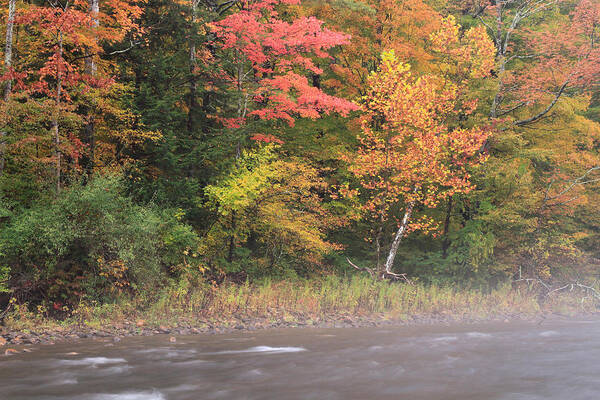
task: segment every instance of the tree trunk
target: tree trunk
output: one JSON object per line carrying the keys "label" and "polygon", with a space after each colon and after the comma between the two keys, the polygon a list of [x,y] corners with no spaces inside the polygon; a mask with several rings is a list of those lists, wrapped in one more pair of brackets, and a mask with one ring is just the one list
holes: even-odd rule
{"label": "tree trunk", "polygon": [[413,211],[414,205],[414,201],[412,201],[407,205],[403,219],[399,228],[392,243],[385,265],[385,274],[390,275],[395,275],[392,271],[393,266],[399,245],[405,234]]}
{"label": "tree trunk", "polygon": [[[99,0],[89,0],[89,12],[91,17],[92,25],[92,29],[96,32],[99,26]],[[86,58],[86,72],[92,76],[96,76],[97,70],[97,66],[94,58],[94,54],[90,54],[90,56]],[[94,33],[94,40],[97,40],[97,35],[98,34]]]}
{"label": "tree trunk", "polygon": [[[9,0],[9,6],[6,33],[5,56],[5,68],[10,69],[12,65],[12,56],[13,34],[13,30],[16,8],[16,0]],[[12,79],[9,79],[6,83],[3,94],[4,100],[6,101],[11,93],[12,89]]]}
{"label": "tree trunk", "polygon": [[235,247],[235,226],[236,228],[235,212],[232,212],[231,217],[231,234],[229,238],[228,249],[228,253],[227,260],[230,264],[233,260],[234,253]]}
{"label": "tree trunk", "polygon": [[[9,6],[7,24],[6,33],[5,56],[5,68],[10,69],[12,65],[13,30],[16,8],[16,0],[9,0]],[[0,175],[4,172],[6,144],[5,142],[6,132],[0,130]],[[12,79],[8,79],[3,94],[4,101],[7,101],[12,91]]]}
{"label": "tree trunk", "polygon": [[375,239],[376,249],[376,269],[377,273],[382,272],[381,259],[381,240],[383,235],[384,225],[384,217],[382,213],[380,216],[380,222],[376,235]]}
{"label": "tree trunk", "polygon": [[195,117],[194,113],[196,112],[198,107],[197,98],[197,79],[196,75],[197,61],[196,52],[195,33],[194,31],[196,27],[197,19],[198,0],[191,0],[192,28],[192,34],[190,40],[190,66],[189,64],[190,72],[190,88],[188,110],[188,117],[187,126],[188,132],[193,132],[195,128]]}
{"label": "tree trunk", "polygon": [[447,258],[447,252],[450,245],[450,241],[448,236],[451,216],[453,205],[453,199],[451,196],[448,201],[448,205],[445,218],[444,225],[443,235],[444,237],[442,245],[442,255],[444,259]]}
{"label": "tree trunk", "polygon": [[[93,111],[90,107],[87,111],[87,122],[85,128],[85,141],[88,146],[88,159],[85,166],[88,176],[92,176],[95,165],[95,125]],[[99,20],[98,16],[99,12],[99,0],[89,0],[89,10],[92,21],[92,27],[95,31],[99,26]],[[85,60],[85,72],[93,78],[95,78],[97,74],[97,66],[94,58],[94,54],[90,54]],[[96,39],[96,33],[95,36],[95,41]]]}
{"label": "tree trunk", "polygon": [[503,17],[503,5],[498,3],[496,11],[496,32],[495,34],[496,38],[495,42],[496,50],[496,56],[498,71],[497,70],[498,78],[497,88],[490,109],[490,118],[495,119],[498,115],[498,108],[502,99],[503,82],[502,81],[506,65],[506,60],[503,42],[502,28],[504,24]]}
{"label": "tree trunk", "polygon": [[62,78],[61,74],[63,51],[63,34],[60,30],[58,41],[58,52],[56,72],[56,86],[55,109],[52,124],[52,129],[54,133],[54,151],[56,163],[55,166],[56,192],[60,194],[61,184],[61,153],[60,148],[59,121],[61,104],[62,84]]}

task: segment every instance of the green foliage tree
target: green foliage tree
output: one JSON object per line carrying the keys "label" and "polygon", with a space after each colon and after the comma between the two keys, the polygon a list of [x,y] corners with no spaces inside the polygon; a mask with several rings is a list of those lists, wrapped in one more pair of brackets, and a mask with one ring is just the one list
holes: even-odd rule
{"label": "green foliage tree", "polygon": [[[226,272],[235,272],[245,276],[260,276],[285,273],[304,273],[318,270],[323,255],[340,247],[327,241],[327,230],[345,223],[330,210],[321,197],[326,193],[326,183],[318,174],[317,170],[298,159],[281,160],[278,156],[276,145],[267,145],[255,150],[246,150],[219,183],[205,188],[207,198],[216,215],[215,222],[204,238],[201,247],[206,268],[211,268]],[[233,256],[237,254],[251,255],[254,262],[246,261],[244,266]]]}

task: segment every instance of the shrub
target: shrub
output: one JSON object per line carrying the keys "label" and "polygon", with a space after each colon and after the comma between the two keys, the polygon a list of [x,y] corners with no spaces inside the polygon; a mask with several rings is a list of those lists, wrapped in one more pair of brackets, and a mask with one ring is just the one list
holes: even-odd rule
{"label": "shrub", "polygon": [[0,265],[9,266],[11,278],[10,284],[16,295],[23,300],[46,300],[54,303],[55,309],[78,301],[81,296],[103,301],[123,291],[137,292],[151,289],[161,284],[166,278],[187,272],[194,267],[193,259],[187,256],[189,250],[198,247],[198,237],[190,227],[180,222],[178,214],[175,210],[160,210],[153,206],[142,206],[134,204],[130,198],[124,195],[123,183],[118,177],[97,177],[87,185],[77,185],[63,192],[54,202],[34,204],[30,209],[15,214],[0,232]]}
{"label": "shrub", "polygon": [[3,293],[8,293],[9,291],[7,284],[7,283],[9,279],[9,268],[5,266],[0,266],[0,294]]}

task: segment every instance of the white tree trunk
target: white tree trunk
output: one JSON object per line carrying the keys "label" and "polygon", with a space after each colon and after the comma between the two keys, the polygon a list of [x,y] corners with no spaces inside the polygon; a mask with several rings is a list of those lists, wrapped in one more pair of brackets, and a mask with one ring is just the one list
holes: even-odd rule
{"label": "white tree trunk", "polygon": [[[5,68],[8,69],[12,67],[12,63],[13,30],[16,8],[16,0],[9,0],[9,6],[7,24],[6,33],[5,56]],[[0,131],[0,174],[2,174],[4,169],[6,145],[5,141],[6,133],[5,131]],[[12,79],[8,79],[3,94],[4,101],[7,101],[12,91]]]}
{"label": "white tree trunk", "polygon": [[[5,68],[7,69],[12,66],[12,56],[13,34],[13,30],[16,8],[16,0],[9,0],[9,6],[6,33],[5,56]],[[12,80],[8,80],[4,89],[4,100],[6,101],[12,90]]]}
{"label": "white tree trunk", "polygon": [[[193,36],[190,42],[190,65],[192,68],[195,67],[196,63],[196,48],[195,39]],[[198,0],[191,0],[191,5],[192,29],[194,29],[197,22],[197,16]]]}
{"label": "white tree trunk", "polygon": [[[91,17],[92,25],[93,30],[96,31],[99,26],[99,20],[98,16],[99,12],[99,0],[89,0],[89,12]],[[92,76],[96,76],[97,68],[94,57],[94,54],[90,54],[86,59],[86,72]],[[94,33],[94,37],[96,40],[96,33]]]}
{"label": "white tree trunk", "polygon": [[[93,172],[95,159],[95,133],[94,112],[90,109],[87,116],[88,121],[87,122],[85,128],[86,141],[89,147],[88,153],[89,161],[88,159],[87,171],[90,175]],[[94,31],[99,27],[99,0],[89,0],[89,11]],[[95,54],[90,54],[85,60],[85,69],[87,74],[94,78],[97,76],[97,65],[95,61]],[[94,33],[94,40],[97,40],[96,33]]]}
{"label": "white tree trunk", "polygon": [[413,211],[414,205],[414,201],[411,201],[407,206],[400,226],[397,231],[389,252],[385,265],[385,274],[394,276],[395,275],[392,271],[393,266],[394,262],[398,249],[399,245],[405,234]]}

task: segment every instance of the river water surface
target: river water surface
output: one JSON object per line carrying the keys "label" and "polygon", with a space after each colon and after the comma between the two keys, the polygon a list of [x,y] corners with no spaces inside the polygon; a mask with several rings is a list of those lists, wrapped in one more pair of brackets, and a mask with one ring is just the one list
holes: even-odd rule
{"label": "river water surface", "polygon": [[34,352],[0,358],[0,399],[14,400],[29,399],[142,400],[215,399],[438,399],[451,400],[600,399],[600,321],[570,321],[566,322],[524,323],[502,323],[473,325],[335,329],[294,329],[207,336],[178,337],[176,343],[170,343],[168,336],[128,338],[114,344],[87,339],[77,343],[36,347]]}

